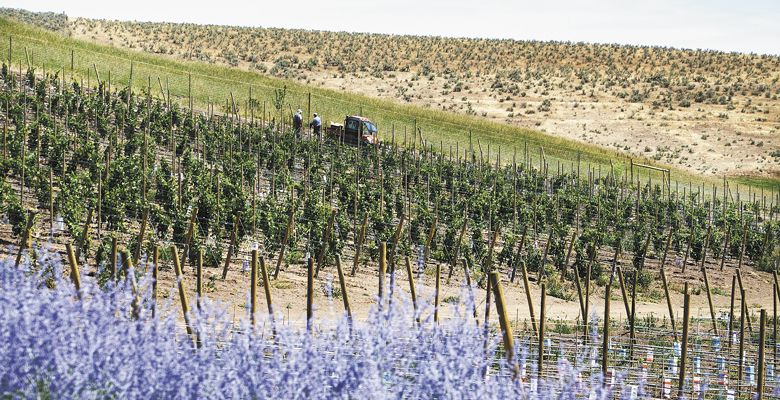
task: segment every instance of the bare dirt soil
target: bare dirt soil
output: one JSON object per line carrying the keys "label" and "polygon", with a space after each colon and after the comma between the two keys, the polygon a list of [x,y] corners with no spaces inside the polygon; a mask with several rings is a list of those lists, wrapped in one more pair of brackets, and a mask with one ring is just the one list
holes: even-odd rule
{"label": "bare dirt soil", "polygon": [[[247,267],[251,252],[249,243],[242,243],[238,256],[234,257],[225,280],[221,279],[223,265],[204,268],[202,280],[204,296],[223,303],[235,317],[248,315],[248,303],[250,288],[250,275]],[[278,279],[269,279],[275,314],[283,316],[283,323],[302,324],[306,317],[306,294],[307,270],[304,264],[283,264]],[[379,283],[377,264],[362,264],[354,277],[349,274],[352,264],[351,252],[347,251],[343,262],[346,278],[347,292],[354,317],[363,321],[376,305]],[[703,276],[698,266],[691,261],[683,273],[669,262],[666,267],[671,299],[676,319],[682,316],[683,288],[687,281],[692,297],[692,317],[710,318]],[[315,318],[319,321],[332,321],[343,316],[344,310],[335,265],[326,265],[314,282]],[[708,259],[706,264],[716,316],[721,317],[729,312],[731,299],[731,286],[737,260],[727,259],[724,271],[719,271],[720,259]],[[753,313],[762,308],[771,312],[773,299],[772,274],[753,270],[751,266],[743,266],[742,275],[748,307]],[[648,289],[639,293],[637,299],[637,315],[644,317],[651,315],[661,320],[669,316],[658,268],[660,261],[655,255],[650,255],[645,266],[652,270],[655,278]],[[447,284],[446,277],[449,266],[441,264],[442,273],[440,301],[441,318],[451,318],[458,308],[462,312],[472,312],[461,307],[467,295],[463,267],[456,268],[451,281]],[[509,282],[509,267],[500,265],[502,284],[510,318],[521,322],[530,318],[527,299],[519,271],[514,283]],[[545,313],[548,320],[573,320],[581,318],[575,285],[570,282],[563,282],[564,292],[570,300],[547,296]],[[170,261],[161,261],[159,272],[159,301],[179,302],[175,274]],[[421,302],[433,303],[435,291],[435,264],[429,263],[419,278],[415,277],[416,293]],[[403,260],[399,258],[395,274],[394,301],[400,302],[409,301],[409,281]],[[64,245],[58,244],[65,236],[40,233],[32,238],[37,245],[44,245],[59,254],[65,263]],[[626,312],[617,279],[611,294],[611,318],[626,319]],[[604,288],[592,283],[589,314],[604,315]],[[196,285],[195,268],[187,263],[183,279],[191,305],[195,302]],[[484,317],[486,288],[477,286],[477,274],[473,272],[472,282],[479,319]],[[540,290],[535,273],[529,273],[532,300],[537,319],[540,314]],[[258,313],[265,314],[267,309],[262,281],[258,280],[257,297]],[[5,239],[2,243],[2,256],[16,257],[15,244]],[[94,274],[97,269],[92,258],[87,262],[82,261],[82,274]],[[9,224],[0,224],[0,237],[11,237]],[[611,255],[599,255],[599,262],[606,267],[612,264]],[[266,258],[266,265],[270,275],[276,264],[276,258]],[[618,263],[629,269],[630,259],[623,256]],[[48,226],[48,219],[43,217],[39,226]],[[494,307],[490,317],[497,322]],[[739,291],[737,287],[737,310],[739,305]],[[385,284],[390,285],[389,274]]]}
{"label": "bare dirt soil", "polygon": [[[306,318],[306,285],[307,277],[305,265],[287,265],[276,280],[271,278],[271,288],[275,313],[283,316],[285,323],[301,324]],[[221,268],[206,268],[203,274],[204,296],[225,302],[235,315],[248,315],[247,302],[249,294],[249,273],[242,271],[242,262],[231,265],[227,280],[221,281]],[[688,282],[691,294],[692,317],[708,319],[710,315],[702,275],[697,266],[690,264],[685,274],[669,269],[666,274],[670,282],[670,293],[676,320],[682,318],[683,290],[684,282]],[[354,317],[364,321],[369,312],[377,306],[378,280],[377,266],[362,267],[355,276],[346,276],[348,297]],[[325,321],[340,318],[344,312],[341,295],[332,296],[333,290],[340,292],[335,266],[327,266],[315,280],[315,319]],[[752,271],[749,267],[742,272],[748,307],[756,314],[761,307],[772,313],[772,274]],[[469,313],[460,303],[466,297],[465,277],[462,270],[457,269],[450,283],[446,283],[447,266],[442,265],[442,287],[440,297],[441,318],[451,318],[457,310]],[[716,317],[728,315],[730,307],[731,277],[735,267],[727,265],[724,272],[717,271],[717,262],[713,262],[708,271]],[[524,321],[530,317],[525,293],[520,275],[512,284],[507,277],[508,271],[504,269],[502,284],[510,318],[517,321]],[[659,276],[648,291],[638,294],[637,313],[640,318],[652,315],[661,320],[668,317],[668,310]],[[575,289],[569,284],[567,291],[574,299],[569,301],[547,295],[545,315],[548,320],[581,320]],[[434,268],[431,264],[421,278],[415,280],[417,296],[432,305],[435,290]],[[171,267],[163,267],[160,273],[160,296],[172,296],[178,303],[178,294],[175,289],[176,278]],[[409,301],[409,280],[400,262],[396,272],[394,301]],[[610,318],[626,320],[626,312],[618,286],[611,291]],[[591,293],[589,314],[604,315],[604,288],[593,284]],[[479,319],[483,319],[485,307],[485,288],[474,286]],[[537,319],[540,314],[540,287],[532,281],[531,295]],[[184,280],[190,296],[195,295],[195,273],[189,266]],[[258,312],[265,314],[267,309],[261,282],[258,292]],[[267,263],[271,270],[276,263],[273,259]],[[497,323],[495,307],[490,316]],[[612,260],[602,260],[606,265]],[[737,311],[739,306],[739,299],[737,294]]]}

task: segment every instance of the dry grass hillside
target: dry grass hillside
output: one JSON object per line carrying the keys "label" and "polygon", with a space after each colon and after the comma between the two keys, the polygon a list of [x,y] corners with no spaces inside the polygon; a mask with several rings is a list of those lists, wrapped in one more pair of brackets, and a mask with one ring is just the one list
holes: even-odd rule
{"label": "dry grass hillside", "polygon": [[314,85],[478,116],[650,158],[688,171],[709,175],[780,177],[780,57],[774,56],[601,44],[445,38],[164,23],[147,23],[69,18],[61,14],[36,14],[12,10],[2,10],[15,18],[78,38],[171,57],[230,66]]}

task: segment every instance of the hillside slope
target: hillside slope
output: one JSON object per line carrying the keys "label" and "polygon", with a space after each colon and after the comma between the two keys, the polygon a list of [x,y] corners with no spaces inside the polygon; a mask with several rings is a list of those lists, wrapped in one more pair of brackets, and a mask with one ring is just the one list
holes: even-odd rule
{"label": "hillside slope", "polygon": [[576,43],[444,38],[182,24],[70,19],[61,14],[4,11],[15,18],[78,38],[181,60],[191,60],[243,69],[311,85],[476,117],[543,132],[587,144],[594,144],[636,157],[644,157],[689,171],[709,175],[777,177],[780,166],[780,143],[775,139],[780,131],[780,84],[780,57],[665,48]]}
{"label": "hillside slope", "polygon": [[[391,140],[394,131],[396,141],[411,143],[413,131],[417,128],[428,145],[442,148],[445,153],[461,151],[472,146],[494,162],[500,150],[502,162],[509,162],[513,157],[539,167],[539,158],[544,158],[549,169],[570,169],[580,160],[584,169],[588,163],[595,168],[623,170],[628,168],[630,154],[622,149],[609,150],[604,146],[599,146],[477,116],[460,114],[450,110],[439,110],[429,106],[419,106],[305,84],[292,80],[271,77],[255,72],[212,64],[177,60],[173,57],[127,50],[68,37],[67,19],[57,15],[23,14],[32,23],[54,29],[54,33],[6,19],[0,21],[0,35],[11,37],[14,71],[20,63],[30,62],[40,68],[56,66],[68,76],[86,80],[94,79],[97,71],[106,82],[109,74],[114,87],[127,85],[132,63],[134,91],[150,90],[159,98],[169,92],[174,101],[187,102],[188,93],[192,93],[194,106],[223,113],[234,108],[239,114],[272,120],[288,119],[292,109],[300,107],[308,112],[319,112],[325,121],[338,121],[346,114],[362,113],[376,121],[385,140]],[[769,187],[775,184],[775,178],[753,167],[750,173],[740,174],[734,181]],[[707,165],[707,158],[697,159],[704,154],[711,154],[724,159],[745,163],[746,157],[720,154],[711,149],[703,153],[689,148],[682,158],[696,165]],[[673,166],[672,181],[719,182],[690,169]],[[759,153],[774,148],[770,138],[765,142],[752,139],[753,147],[733,146],[768,160],[767,156]],[[668,160],[634,154],[634,161],[666,167]],[[274,108],[277,90],[286,88],[278,103],[279,109]],[[641,143],[642,137],[630,135],[625,141],[637,139]],[[308,106],[309,92],[311,96],[311,110]],[[660,179],[660,174],[654,173],[653,179]],[[251,108],[249,104],[250,91],[252,95]],[[57,21],[48,23],[53,18]]]}

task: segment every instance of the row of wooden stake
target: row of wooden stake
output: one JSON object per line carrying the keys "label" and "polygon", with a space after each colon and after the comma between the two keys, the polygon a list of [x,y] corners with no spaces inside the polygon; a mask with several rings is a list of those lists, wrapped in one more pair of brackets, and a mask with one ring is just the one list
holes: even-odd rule
{"label": "row of wooden stake", "polygon": [[[498,271],[492,271],[488,274],[485,324],[489,316],[490,297],[494,297],[507,361],[517,374],[519,370],[514,354],[513,335]],[[250,292],[250,318],[252,326],[256,324],[258,274],[262,278],[269,317],[273,325],[274,312],[268,273],[264,258],[259,258],[257,250],[252,250]],[[197,346],[201,343],[200,335],[192,327],[190,319],[190,309],[177,247],[172,245],[173,261],[179,295],[187,334],[193,337]],[[681,356],[678,385],[678,394],[682,397],[686,378],[686,368],[690,315],[690,294],[686,283],[684,293],[684,312],[682,326]],[[541,283],[541,313],[538,323],[531,321],[538,340],[538,377],[542,377],[545,351],[545,330],[546,286]],[[760,321],[758,351],[758,373],[757,398],[762,399],[765,379],[765,348],[767,317],[763,308],[760,313]],[[602,373],[607,374],[609,367],[608,347],[610,335],[610,301],[613,274],[605,291],[602,352]],[[307,330],[311,331],[314,318],[314,283],[315,273],[314,258],[309,258],[307,266]],[[132,269],[133,262],[127,251],[121,251],[126,278],[131,279],[132,289],[136,298],[133,303],[133,317],[139,318],[139,295]],[[72,245],[67,243],[66,250],[71,269],[70,276],[80,299],[82,286],[76,254]],[[378,298],[381,306],[385,302],[386,246],[383,241],[380,245],[379,279]],[[336,256],[336,266],[345,312],[351,323],[352,318],[345,276],[339,256]],[[747,305],[745,299],[745,289],[740,287],[741,297],[741,327],[739,345],[739,355],[744,354],[745,325],[747,316]],[[418,308],[411,262],[406,257],[406,270],[409,280],[411,298],[416,313]],[[154,248],[152,270],[153,279],[152,298],[157,301],[158,250]],[[434,319],[438,323],[439,294],[441,269],[437,267]],[[196,268],[198,303],[202,292],[202,253]],[[738,380],[742,380],[743,368],[743,356],[739,357]],[[471,288],[468,267],[463,259],[467,282]],[[632,327],[636,304],[632,304],[630,319]],[[780,296],[780,287],[773,285],[774,294]],[[116,276],[116,263],[112,267],[112,274]],[[116,261],[116,246],[111,253]],[[526,290],[531,308],[530,291]],[[735,279],[742,280],[738,270]],[[661,274],[665,284],[665,273]],[[672,329],[676,332],[672,318]],[[729,333],[733,324],[729,323]],[[391,283],[394,278],[391,271]]]}

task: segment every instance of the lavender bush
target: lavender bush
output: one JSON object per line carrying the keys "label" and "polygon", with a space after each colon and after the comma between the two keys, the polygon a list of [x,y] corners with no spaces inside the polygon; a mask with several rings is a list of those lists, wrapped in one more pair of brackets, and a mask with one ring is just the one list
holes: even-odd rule
{"label": "lavender bush", "polygon": [[233,322],[221,306],[202,299],[202,310],[191,315],[193,328],[200,334],[200,348],[186,334],[173,303],[162,304],[153,318],[148,293],[149,277],[138,280],[142,309],[138,321],[132,318],[133,295],[129,281],[99,287],[90,277],[83,277],[80,299],[53,253],[38,248],[34,269],[28,262],[17,270],[10,257],[0,263],[0,398],[373,398],[441,398],[606,398],[615,394],[624,395],[620,383],[603,390],[600,374],[588,374],[583,382],[581,371],[566,361],[558,361],[556,378],[537,382],[528,378],[535,370],[521,342],[516,358],[526,372],[524,379],[513,379],[512,369],[497,352],[498,335],[491,333],[486,337],[466,312],[438,326],[423,317],[417,324],[409,306],[400,302],[371,313],[368,321],[355,321],[353,326],[345,319],[326,328],[320,327],[311,332],[278,324],[271,336],[271,321],[260,321],[255,329],[244,319]]}

